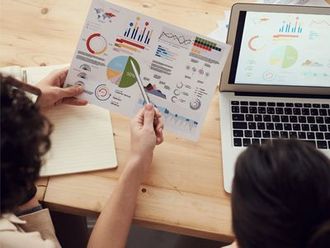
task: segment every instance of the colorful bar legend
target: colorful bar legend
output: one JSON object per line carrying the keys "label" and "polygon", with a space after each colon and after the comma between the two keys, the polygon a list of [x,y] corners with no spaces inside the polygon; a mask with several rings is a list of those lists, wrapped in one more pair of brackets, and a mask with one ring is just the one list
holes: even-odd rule
{"label": "colorful bar legend", "polygon": [[210,51],[212,50],[219,51],[220,53],[221,49],[222,48],[217,47],[216,43],[210,41],[197,37],[196,38],[194,42],[194,46]]}

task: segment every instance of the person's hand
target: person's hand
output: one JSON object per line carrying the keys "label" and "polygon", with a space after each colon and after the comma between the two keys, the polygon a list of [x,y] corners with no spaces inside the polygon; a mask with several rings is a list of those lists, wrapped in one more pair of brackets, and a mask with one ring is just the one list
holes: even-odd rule
{"label": "person's hand", "polygon": [[138,160],[140,165],[141,163],[145,170],[151,163],[155,146],[161,144],[163,141],[163,120],[161,115],[158,109],[153,107],[151,104],[148,104],[143,107],[131,121],[131,157]]}
{"label": "person's hand", "polygon": [[37,84],[37,88],[38,86],[42,92],[42,94],[39,98],[37,103],[42,109],[46,109],[62,103],[79,106],[88,104],[86,100],[74,98],[79,95],[83,92],[83,86],[74,86],[63,88],[64,82],[68,72],[68,69],[60,69],[62,70],[57,70],[51,73]]}

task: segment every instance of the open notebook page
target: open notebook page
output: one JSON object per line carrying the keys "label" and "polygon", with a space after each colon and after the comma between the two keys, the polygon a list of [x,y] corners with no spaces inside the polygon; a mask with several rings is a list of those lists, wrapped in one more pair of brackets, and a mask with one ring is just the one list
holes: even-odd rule
{"label": "open notebook page", "polygon": [[[55,127],[51,137],[52,146],[50,151],[46,156],[46,162],[41,171],[41,176],[46,176],[89,171],[112,168],[117,167],[117,162],[114,143],[111,121],[109,112],[103,109],[93,105],[89,105],[80,107],[65,105],[60,105],[48,111],[46,115]],[[35,84],[53,70],[66,67],[66,65],[60,65],[56,66],[36,67],[22,68],[27,71],[27,82]]]}

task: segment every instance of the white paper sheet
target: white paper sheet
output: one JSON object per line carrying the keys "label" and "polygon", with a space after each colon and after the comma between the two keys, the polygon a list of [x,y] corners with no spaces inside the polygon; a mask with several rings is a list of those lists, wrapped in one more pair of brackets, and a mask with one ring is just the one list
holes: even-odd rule
{"label": "white paper sheet", "polygon": [[228,31],[230,18],[231,11],[229,10],[225,10],[227,11],[224,11],[225,16],[224,19],[219,19],[221,20],[217,21],[217,29],[216,29],[207,36],[211,38],[217,40],[221,42],[226,42],[227,38]]}
{"label": "white paper sheet", "polygon": [[103,109],[93,105],[75,107],[67,105],[59,105],[45,114],[54,125],[54,130],[51,136],[52,147],[46,158],[46,163],[41,170],[41,176],[57,175],[77,172],[81,172],[112,168],[117,167],[117,162],[113,134],[109,112]]}
{"label": "white paper sheet", "polygon": [[229,51],[229,46],[180,28],[120,7],[102,0],[94,0],[89,11],[67,78],[66,85],[81,84],[86,88],[81,97],[94,104],[128,116],[133,116],[143,104],[143,99],[130,64],[131,60],[137,67],[146,90],[151,100],[163,114],[165,122],[165,129],[172,131],[179,136],[194,140],[197,140],[211,100],[218,82]]}
{"label": "white paper sheet", "polygon": [[6,67],[1,67],[0,69],[0,73],[1,73],[5,76],[11,76],[19,80],[22,80],[22,68],[19,66],[8,66]]}
{"label": "white paper sheet", "polygon": [[27,82],[30,84],[35,84],[52,72],[56,70],[67,68],[71,65],[67,64],[61,64],[59,65],[44,66],[36,67],[26,67],[21,69],[24,70],[27,72]]}
{"label": "white paper sheet", "polygon": [[[110,115],[108,111],[102,108],[90,104],[86,106],[80,107],[65,105],[58,106],[48,111],[46,115],[54,126],[54,130],[51,136],[52,147],[46,156],[45,163],[41,169],[40,176],[48,176],[105,169],[113,168],[117,167],[117,161],[112,128]],[[27,72],[27,82],[31,84],[35,84],[45,77],[51,72],[55,70],[64,68],[70,66],[68,64],[56,65],[40,67],[30,67],[22,68],[18,66],[0,67],[0,72],[9,75],[13,76],[22,81],[23,70]]]}

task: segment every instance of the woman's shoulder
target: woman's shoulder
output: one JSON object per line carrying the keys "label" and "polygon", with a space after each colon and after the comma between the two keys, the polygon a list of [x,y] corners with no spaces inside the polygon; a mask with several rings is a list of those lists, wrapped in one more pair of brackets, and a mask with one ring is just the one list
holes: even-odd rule
{"label": "woman's shoulder", "polygon": [[26,221],[22,220],[16,216],[12,214],[5,214],[0,216],[0,247],[6,248],[17,247],[17,248],[22,247],[33,247],[40,248],[38,247],[49,248],[56,248],[55,244],[50,240],[43,240],[39,232],[24,232],[20,225],[25,225]]}

